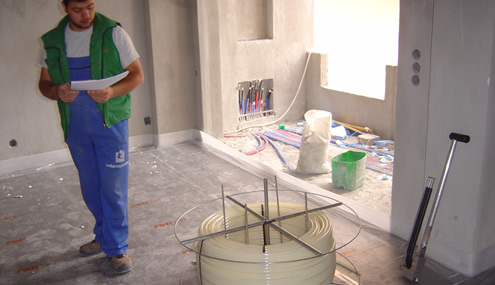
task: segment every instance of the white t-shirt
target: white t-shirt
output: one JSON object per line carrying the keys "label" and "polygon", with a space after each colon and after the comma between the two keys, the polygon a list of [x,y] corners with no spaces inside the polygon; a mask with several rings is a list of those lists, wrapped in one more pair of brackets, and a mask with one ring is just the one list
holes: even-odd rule
{"label": "white t-shirt", "polygon": [[[90,52],[89,48],[91,36],[93,31],[93,27],[81,32],[71,30],[67,24],[65,31],[65,40],[67,57],[84,57],[89,56]],[[124,29],[119,26],[113,27],[112,35],[114,43],[118,51],[122,68],[124,69],[135,60],[139,58],[139,56],[129,36]],[[43,46],[38,63],[40,67],[48,68],[45,62],[47,55]]]}

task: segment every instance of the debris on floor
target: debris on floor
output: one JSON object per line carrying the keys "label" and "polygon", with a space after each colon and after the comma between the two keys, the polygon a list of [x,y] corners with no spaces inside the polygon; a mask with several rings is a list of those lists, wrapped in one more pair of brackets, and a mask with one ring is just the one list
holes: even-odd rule
{"label": "debris on floor", "polygon": [[366,152],[366,173],[363,185],[357,191],[349,191],[332,186],[332,172],[314,175],[297,173],[295,170],[298,162],[305,121],[301,120],[296,122],[285,122],[264,127],[254,127],[237,133],[226,135],[222,140],[226,145],[255,159],[273,168],[287,173],[327,190],[347,197],[379,211],[390,214],[392,181],[394,160],[394,140],[383,140],[369,128],[351,125],[333,120],[332,127],[330,145],[328,153],[328,163],[334,157],[349,150],[362,152]]}

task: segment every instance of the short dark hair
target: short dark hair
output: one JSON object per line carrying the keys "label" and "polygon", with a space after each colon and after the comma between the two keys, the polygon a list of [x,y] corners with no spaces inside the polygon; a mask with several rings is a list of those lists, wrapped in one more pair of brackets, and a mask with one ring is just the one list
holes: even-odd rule
{"label": "short dark hair", "polygon": [[64,0],[62,1],[66,7],[68,6],[70,1],[83,2],[87,0]]}

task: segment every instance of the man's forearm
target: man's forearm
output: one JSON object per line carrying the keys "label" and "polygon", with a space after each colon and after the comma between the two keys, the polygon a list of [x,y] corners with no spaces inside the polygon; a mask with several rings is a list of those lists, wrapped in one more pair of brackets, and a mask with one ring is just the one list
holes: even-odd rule
{"label": "man's forearm", "polygon": [[139,59],[137,59],[126,67],[129,72],[128,76],[118,83],[112,87],[113,91],[113,97],[118,97],[129,93],[143,83],[144,79],[144,75]]}
{"label": "man's forearm", "polygon": [[39,88],[43,96],[52,100],[58,100],[59,98],[58,93],[57,95],[56,87],[52,82],[45,80],[40,80],[39,83]]}
{"label": "man's forearm", "polygon": [[129,93],[142,84],[143,80],[142,74],[130,73],[129,74],[129,75],[121,81],[113,86],[112,85],[113,93],[113,98],[121,96]]}
{"label": "man's forearm", "polygon": [[88,95],[97,103],[104,103],[113,98],[119,97],[129,93],[144,82],[144,77],[142,69],[140,63],[138,59],[137,59],[125,68],[130,73],[122,80],[116,84],[110,87],[100,90],[88,91]]}

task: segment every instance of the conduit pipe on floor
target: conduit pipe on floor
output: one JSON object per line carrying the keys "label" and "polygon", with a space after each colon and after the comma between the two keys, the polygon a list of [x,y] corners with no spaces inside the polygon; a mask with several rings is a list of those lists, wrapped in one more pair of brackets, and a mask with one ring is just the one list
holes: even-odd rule
{"label": "conduit pipe on floor", "polygon": [[286,139],[269,133],[266,133],[263,135],[272,140],[279,141],[285,144],[293,146],[297,148],[300,148],[300,144],[290,141]]}
{"label": "conduit pipe on floor", "polygon": [[278,138],[282,138],[285,141],[293,143],[299,146],[300,146],[301,140],[301,138],[297,138],[292,136],[289,136],[285,134],[280,132],[273,131],[268,133],[268,134],[274,136]]}
{"label": "conduit pipe on floor", "polygon": [[279,133],[280,133],[285,135],[289,137],[291,137],[300,141],[302,139],[302,135],[298,134],[295,134],[285,130],[277,129],[273,131]]}
{"label": "conduit pipe on floor", "polygon": [[[347,143],[343,143],[343,145],[348,146],[359,149],[365,151],[370,152],[374,152],[380,155],[384,156],[389,155],[393,157],[394,155],[394,153],[385,152],[373,149],[366,148],[359,144]],[[297,134],[302,134],[302,131],[300,131],[292,129],[288,129],[286,128],[287,131]],[[331,139],[330,142],[334,144],[336,144],[337,140],[333,139]]]}
{"label": "conduit pipe on floor", "polygon": [[[296,142],[297,136],[290,138],[287,133],[291,132],[299,135],[299,131],[291,129],[285,129],[289,132],[281,131],[275,131],[263,134],[257,133],[255,137],[259,140],[257,136],[260,136],[265,142],[264,146],[260,144],[256,150],[250,152],[244,153],[247,155],[252,155],[258,153],[266,148],[268,142],[272,145],[284,164],[288,167],[289,170],[293,170],[290,165],[282,154],[279,148],[274,144],[272,140],[280,141],[285,144],[300,148],[300,144]],[[383,169],[380,167],[376,166],[376,163],[367,160],[366,168],[382,173],[390,175],[393,175],[393,169]],[[377,150],[369,149],[365,148],[358,144],[352,144],[348,143],[343,145],[349,146],[369,152],[374,152],[380,155],[386,156],[387,155],[394,156],[393,153],[389,153],[383,152]],[[336,140],[331,138],[331,143],[336,144]]]}
{"label": "conduit pipe on floor", "polygon": [[258,146],[255,150],[246,152],[243,154],[249,155],[253,155],[262,151],[268,146],[268,143],[265,137],[260,137],[259,135],[255,134],[252,135],[256,138],[256,139],[258,142]]}
{"label": "conduit pipe on floor", "polygon": [[287,161],[283,155],[280,150],[273,142],[273,141],[266,136],[258,132],[257,131],[257,135],[258,135],[265,138],[275,150],[277,153],[279,157],[282,161],[288,168],[289,170],[293,170],[293,169]]}

